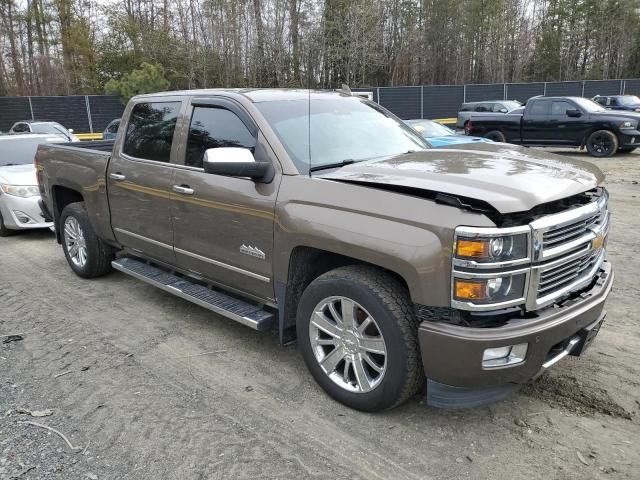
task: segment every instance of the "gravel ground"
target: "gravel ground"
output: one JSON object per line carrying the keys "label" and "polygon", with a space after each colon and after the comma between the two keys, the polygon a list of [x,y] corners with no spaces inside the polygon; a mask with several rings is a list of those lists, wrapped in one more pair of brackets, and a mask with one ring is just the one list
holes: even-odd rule
{"label": "gravel ground", "polygon": [[[33,232],[0,239],[0,335],[24,334],[21,341],[0,344],[0,479],[210,479],[249,478],[416,479],[420,478],[563,479],[640,479],[640,339],[639,290],[634,286],[640,265],[640,154],[630,154],[597,162],[607,174],[614,216],[609,252],[617,271],[616,283],[608,305],[609,317],[597,340],[584,357],[565,359],[548,374],[505,401],[490,406],[462,411],[441,411],[427,407],[419,397],[392,411],[374,415],[355,412],[331,400],[315,384],[304,366],[296,346],[280,348],[274,335],[257,333],[119,273],[88,282],[73,275],[49,232]],[[24,421],[50,426],[67,436],[75,451],[58,435]],[[33,417],[24,411],[35,413],[50,408],[51,416]],[[570,151],[559,153],[587,160],[588,156]]]}

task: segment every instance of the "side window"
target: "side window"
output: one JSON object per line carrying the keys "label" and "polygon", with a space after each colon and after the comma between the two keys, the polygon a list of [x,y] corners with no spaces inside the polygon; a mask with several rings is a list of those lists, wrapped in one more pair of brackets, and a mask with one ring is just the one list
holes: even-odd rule
{"label": "side window", "polygon": [[478,112],[486,112],[490,111],[487,104],[480,104],[476,106],[475,111]]}
{"label": "side window", "polygon": [[204,154],[207,149],[222,147],[241,147],[253,150],[256,145],[256,140],[241,120],[232,112],[223,108],[207,107],[195,107],[193,113],[190,125],[187,146],[185,165],[195,167],[202,168]]}
{"label": "side window", "polygon": [[154,102],[152,103],[141,103],[134,106],[127,125],[123,149],[123,153],[138,158],[163,162],[169,162],[173,136],[181,102]]}
{"label": "side window", "polygon": [[24,132],[28,132],[28,128],[27,124],[22,123],[18,123],[13,129],[14,132],[18,132],[20,133]]}
{"label": "side window", "polygon": [[472,109],[466,104],[462,104],[460,111],[463,112],[469,111]]}
{"label": "side window", "polygon": [[500,113],[501,111],[502,110],[507,108],[502,104],[496,103],[493,105],[492,111],[495,112]]}
{"label": "side window", "polygon": [[618,101],[616,97],[608,97],[607,101],[607,105],[610,106],[618,106]]}
{"label": "side window", "polygon": [[545,101],[537,101],[532,104],[531,109],[529,113],[531,115],[535,115],[542,116],[549,115],[551,108],[551,102]]}
{"label": "side window", "polygon": [[117,133],[118,127],[120,122],[119,121],[117,122],[113,122],[108,125],[106,130],[110,133]]}
{"label": "side window", "polygon": [[566,111],[569,109],[573,109],[574,107],[570,104],[568,102],[560,101],[554,101],[553,103],[552,101],[551,115],[556,116],[566,116]]}

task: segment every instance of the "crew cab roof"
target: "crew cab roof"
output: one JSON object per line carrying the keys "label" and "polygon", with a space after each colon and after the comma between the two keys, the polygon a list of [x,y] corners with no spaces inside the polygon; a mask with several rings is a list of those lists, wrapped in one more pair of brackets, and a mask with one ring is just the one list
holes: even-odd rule
{"label": "crew cab roof", "polygon": [[289,89],[269,88],[261,89],[257,88],[222,88],[218,89],[203,89],[176,91],[172,91],[140,95],[134,98],[139,99],[172,96],[187,96],[230,95],[241,95],[255,103],[273,101],[302,100],[309,100],[309,93],[313,99],[317,99],[325,97],[330,98],[338,96],[349,96],[339,92],[327,90]]}

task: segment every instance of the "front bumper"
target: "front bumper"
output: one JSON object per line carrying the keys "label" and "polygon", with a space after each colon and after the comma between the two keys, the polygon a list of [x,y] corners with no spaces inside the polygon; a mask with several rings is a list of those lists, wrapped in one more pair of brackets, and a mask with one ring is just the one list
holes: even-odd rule
{"label": "front bumper", "polygon": [[[610,262],[604,262],[593,285],[577,297],[538,311],[535,318],[513,318],[500,327],[488,328],[472,328],[424,320],[420,325],[418,335],[426,377],[430,380],[447,386],[469,388],[484,388],[512,384],[523,384],[538,374],[558,346],[584,328],[602,318],[604,303],[611,289],[614,276]],[[528,342],[528,350],[523,362],[515,365],[493,368],[482,368],[482,357],[485,349],[514,345]]]}
{"label": "front bumper", "polygon": [[6,228],[14,230],[45,228],[50,228],[53,224],[47,221],[43,218],[39,204],[40,197],[37,196],[25,198],[15,196],[7,194],[0,194],[0,211]]}
{"label": "front bumper", "polygon": [[621,130],[621,134],[619,136],[619,148],[633,148],[640,147],[640,131],[636,130]]}

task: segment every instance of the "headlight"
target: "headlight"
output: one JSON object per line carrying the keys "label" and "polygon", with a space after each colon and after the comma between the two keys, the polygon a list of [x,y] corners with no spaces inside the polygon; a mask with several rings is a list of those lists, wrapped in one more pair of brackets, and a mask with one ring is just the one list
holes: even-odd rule
{"label": "headlight", "polygon": [[526,281],[526,273],[519,273],[517,274],[507,274],[485,278],[454,278],[454,300],[460,302],[469,302],[476,305],[501,304],[524,299],[524,289]]}
{"label": "headlight", "polygon": [[19,197],[26,198],[40,195],[38,186],[20,186],[16,185],[0,184],[0,188],[3,193]]}
{"label": "headlight", "polygon": [[459,264],[471,261],[479,263],[495,263],[523,261],[528,260],[529,254],[529,228],[524,229],[519,228],[513,233],[506,234],[496,233],[494,229],[485,235],[481,234],[481,229],[468,229],[464,227],[459,227],[456,231],[456,237],[454,251],[455,258],[462,260]]}
{"label": "headlight", "polygon": [[452,306],[456,308],[479,311],[510,307],[524,303],[531,259],[531,230],[528,226],[505,228],[488,228],[460,227],[456,228],[453,251],[452,292]]}
{"label": "headlight", "polygon": [[630,121],[626,121],[622,123],[619,128],[622,129],[634,129],[636,128],[636,124],[634,122]]}

